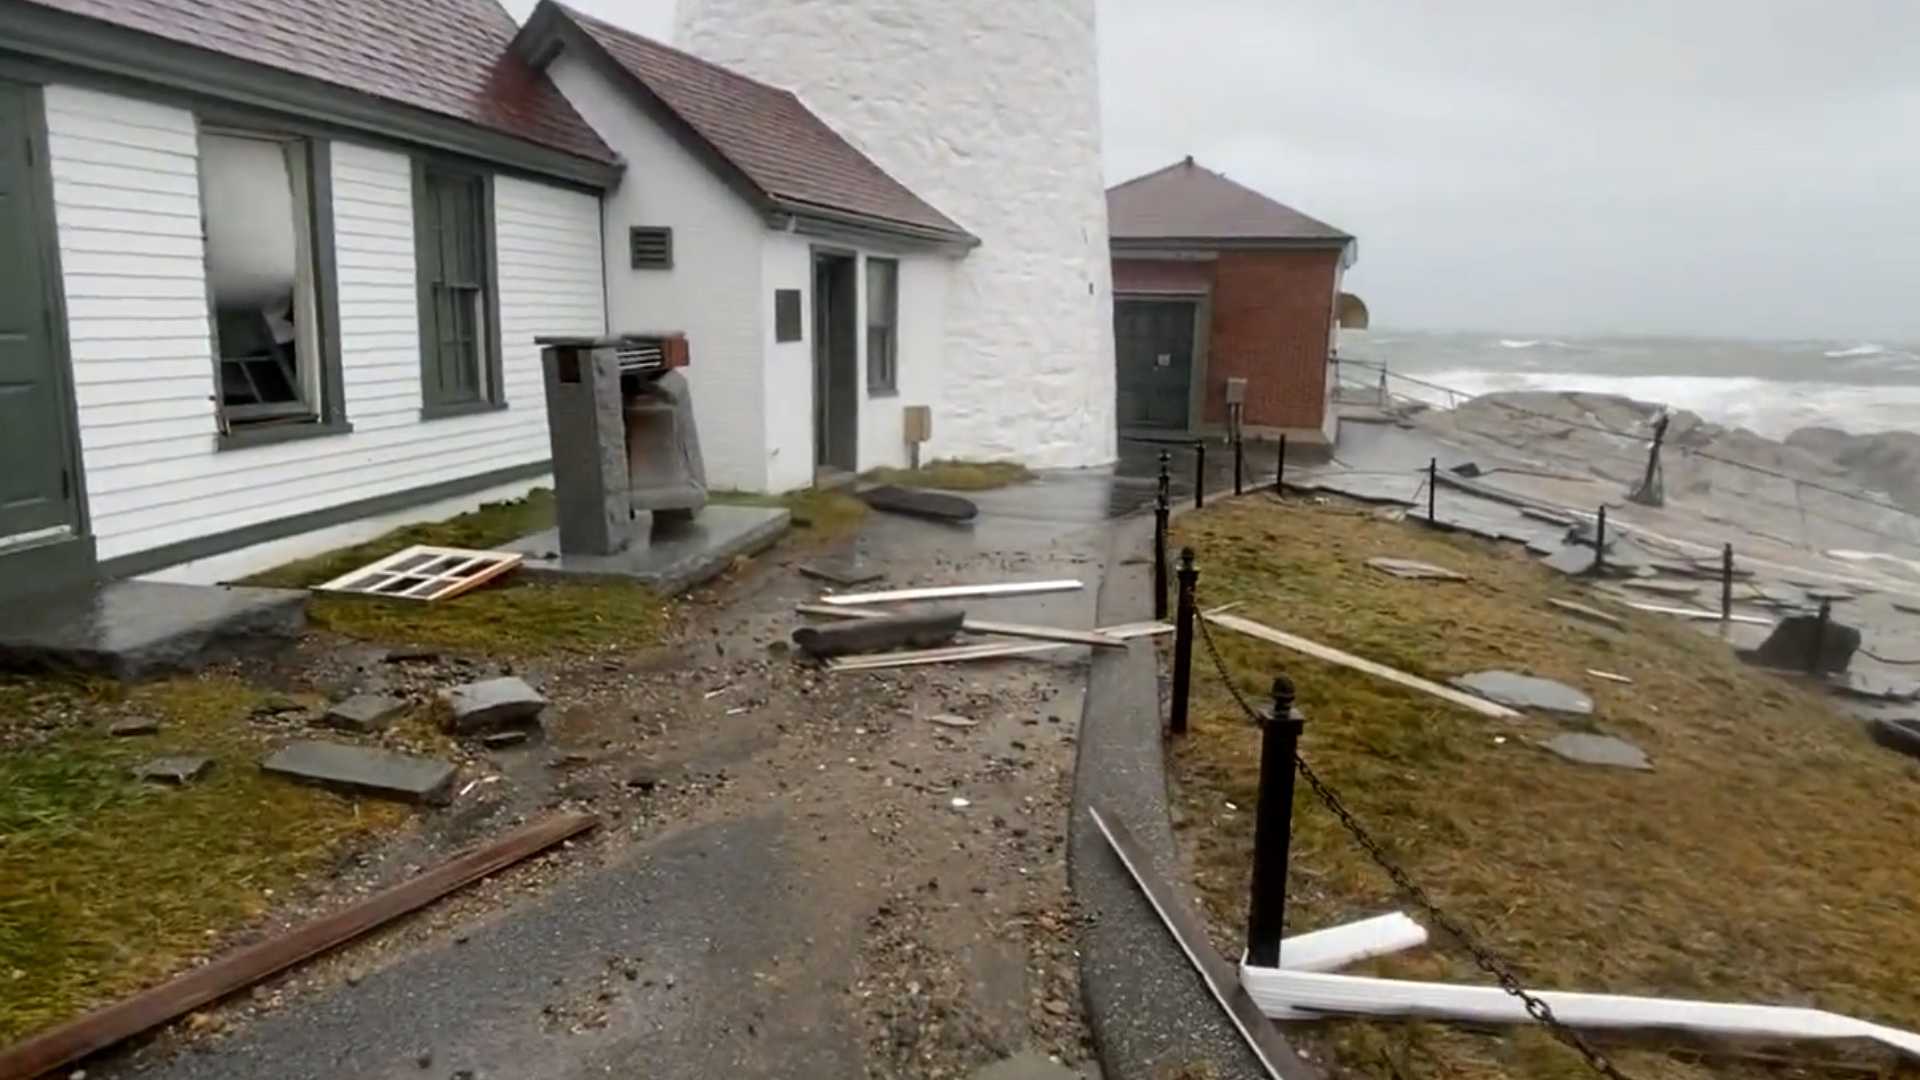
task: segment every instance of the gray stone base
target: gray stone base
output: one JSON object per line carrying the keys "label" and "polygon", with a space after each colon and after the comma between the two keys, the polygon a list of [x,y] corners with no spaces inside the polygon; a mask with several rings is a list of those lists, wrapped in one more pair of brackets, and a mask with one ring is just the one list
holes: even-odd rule
{"label": "gray stone base", "polygon": [[127,680],[165,671],[196,670],[227,652],[279,643],[297,636],[304,629],[307,594],[298,590],[182,585],[129,580],[43,597],[15,606],[0,625],[0,669],[64,668],[103,673]]}
{"label": "gray stone base", "polygon": [[676,522],[657,516],[650,543],[637,542],[626,551],[613,555],[561,554],[557,528],[516,540],[505,548],[527,555],[520,572],[547,575],[557,579],[606,579],[638,582],[666,594],[676,594],[719,575],[737,556],[753,554],[771,545],[788,529],[790,516],[786,509],[748,506],[709,505],[691,522]]}

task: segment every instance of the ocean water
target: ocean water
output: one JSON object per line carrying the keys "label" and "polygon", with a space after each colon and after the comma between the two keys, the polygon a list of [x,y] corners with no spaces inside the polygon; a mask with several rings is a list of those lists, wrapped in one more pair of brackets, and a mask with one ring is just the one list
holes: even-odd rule
{"label": "ocean water", "polygon": [[[1552,390],[1617,394],[1695,412],[1711,421],[1778,439],[1803,426],[1828,426],[1859,434],[1892,430],[1920,431],[1920,344],[1860,341],[1772,341],[1631,337],[1539,337],[1379,330],[1371,332],[1341,331],[1340,357],[1384,364],[1392,372],[1471,395],[1501,391]],[[1448,394],[1392,379],[1393,391],[1446,406]],[[1378,372],[1355,365],[1343,367],[1342,382],[1377,381]]]}

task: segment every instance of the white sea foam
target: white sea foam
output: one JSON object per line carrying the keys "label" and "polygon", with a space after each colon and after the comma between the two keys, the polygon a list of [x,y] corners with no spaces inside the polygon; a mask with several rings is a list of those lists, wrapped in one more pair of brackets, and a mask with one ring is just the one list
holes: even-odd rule
{"label": "white sea foam", "polygon": [[1886,354],[1889,350],[1884,346],[1873,343],[1865,343],[1841,349],[1830,350],[1823,353],[1825,357],[1834,359],[1878,356]]}
{"label": "white sea foam", "polygon": [[[1711,422],[1745,428],[1777,441],[1800,427],[1829,426],[1857,433],[1887,430],[1912,430],[1920,409],[1920,385],[1867,386],[1831,383],[1779,383],[1752,377],[1689,376],[1613,376],[1564,372],[1495,372],[1457,368],[1420,376],[1424,381],[1470,395],[1510,391],[1569,391],[1618,395],[1695,412]],[[1444,407],[1451,404],[1444,393],[1395,380],[1395,392],[1417,396]]]}

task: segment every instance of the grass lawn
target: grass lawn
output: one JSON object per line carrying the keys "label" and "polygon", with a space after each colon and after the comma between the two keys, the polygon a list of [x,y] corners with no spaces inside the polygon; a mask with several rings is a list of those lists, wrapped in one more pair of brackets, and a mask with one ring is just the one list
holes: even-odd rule
{"label": "grass lawn", "polygon": [[865,473],[862,477],[873,482],[951,491],[981,491],[1002,488],[1034,479],[1034,474],[1023,465],[1014,462],[996,461],[980,462],[952,459],[933,460],[917,469],[881,468]]}
{"label": "grass lawn", "polygon": [[[517,573],[449,601],[425,604],[365,597],[315,594],[308,605],[309,620],[317,627],[363,640],[508,655],[531,655],[619,646],[636,647],[657,642],[667,626],[666,606],[649,589],[618,583],[544,583]],[[271,569],[248,580],[248,584],[306,589],[415,544],[489,549],[553,525],[553,492],[538,488],[523,499],[491,504],[449,520],[408,525],[369,541]]]}
{"label": "grass lawn", "polygon": [[[359,802],[267,777],[256,768],[266,744],[245,719],[264,695],[230,678],[180,679],[125,688],[112,684],[0,676],[0,736],[42,717],[65,714],[81,720],[47,741],[0,748],[0,1046],[177,973],[211,951],[222,935],[263,914],[304,876],[325,869],[363,838],[404,822],[407,810],[375,801]],[[129,770],[154,756],[189,753],[213,757],[213,772],[183,789],[165,788],[134,779]],[[113,739],[103,732],[109,718],[140,715],[159,719],[163,729],[155,736]]]}
{"label": "grass lawn", "polygon": [[[1591,721],[1493,721],[1444,702],[1215,627],[1213,632],[1240,686],[1259,702],[1276,672],[1292,675],[1308,720],[1301,752],[1421,883],[1539,987],[1815,1006],[1914,1030],[1920,1021],[1920,767],[1877,746],[1819,695],[1741,665],[1725,645],[1682,625],[1593,600],[1580,585],[1535,564],[1518,548],[1381,520],[1354,506],[1276,505],[1264,495],[1217,503],[1176,520],[1175,542],[1198,549],[1202,607],[1245,601],[1235,613],[1437,681],[1492,666],[1553,678],[1584,689],[1597,703]],[[1259,738],[1223,692],[1202,648],[1196,648],[1193,733],[1172,750],[1186,847],[1205,908],[1237,954],[1246,897]],[[1355,1077],[1583,1077],[1593,1075],[1578,1057],[1538,1030],[1475,1031],[1429,1023],[1346,1022],[1306,1028]],[[1296,932],[1405,907],[1388,881],[1302,785],[1296,803],[1288,924]],[[1817,1075],[1646,1038],[1613,1049],[1616,1064],[1637,1080]],[[1654,759],[1652,774],[1572,765],[1530,744],[1563,730],[1599,731],[1632,740]],[[1360,966],[1352,972],[1492,985],[1460,947],[1436,934],[1428,947]],[[1467,584],[1400,580],[1363,565],[1373,555],[1426,560],[1472,575]],[[1546,605],[1552,595],[1619,611],[1628,633],[1583,624]],[[1631,686],[1588,677],[1588,668],[1628,675]]]}

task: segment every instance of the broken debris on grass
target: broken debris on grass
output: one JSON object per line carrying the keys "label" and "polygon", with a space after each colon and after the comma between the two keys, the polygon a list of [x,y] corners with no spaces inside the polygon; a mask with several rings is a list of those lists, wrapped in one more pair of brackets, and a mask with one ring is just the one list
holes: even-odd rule
{"label": "broken debris on grass", "polygon": [[355,733],[368,734],[384,731],[392,720],[408,707],[404,700],[387,695],[362,693],[353,695],[331,706],[320,720],[326,726]]}
{"label": "broken debris on grass", "polygon": [[1397,577],[1414,580],[1463,581],[1469,580],[1466,575],[1429,563],[1416,560],[1388,557],[1377,557],[1366,560],[1368,566]]}
{"label": "broken debris on grass", "polygon": [[508,676],[453,687],[439,692],[439,698],[449,709],[447,727],[451,733],[464,735],[480,733],[535,720],[548,703],[547,699],[520,678]]}
{"label": "broken debris on grass", "polygon": [[1557,598],[1548,598],[1548,604],[1579,618],[1620,630],[1627,629],[1624,620],[1608,613],[1586,605]]}
{"label": "broken debris on grass", "polygon": [[1846,671],[1862,641],[1862,634],[1857,628],[1829,619],[1824,623],[1815,615],[1791,615],[1781,620],[1758,649],[1739,651],[1740,658],[1766,667],[1814,671],[1822,675]]}
{"label": "broken debris on grass", "polygon": [[181,786],[199,779],[212,769],[214,763],[212,757],[193,755],[178,755],[154,758],[133,769],[137,779],[150,782]]}
{"label": "broken debris on grass", "polygon": [[159,733],[161,725],[158,720],[150,717],[137,717],[115,721],[108,727],[108,734],[112,737],[121,738],[153,735]]}
{"label": "broken debris on grass", "polygon": [[1586,716],[1593,713],[1593,701],[1585,693],[1558,681],[1495,669],[1473,673],[1450,680],[1453,686],[1495,702],[1515,708],[1540,710],[1571,715]]}
{"label": "broken debris on grass", "polygon": [[417,757],[346,744],[310,740],[292,743],[269,756],[260,765],[268,773],[350,794],[366,794],[418,803],[443,804],[447,802],[457,769],[452,763],[442,760]]}

